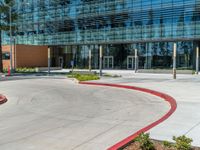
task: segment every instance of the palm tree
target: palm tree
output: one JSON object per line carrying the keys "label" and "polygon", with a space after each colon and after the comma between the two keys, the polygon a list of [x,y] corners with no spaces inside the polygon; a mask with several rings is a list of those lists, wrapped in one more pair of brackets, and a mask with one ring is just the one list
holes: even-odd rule
{"label": "palm tree", "polygon": [[[2,54],[2,31],[8,31],[9,29],[10,19],[9,21],[10,13],[9,14],[10,11],[8,10],[14,6],[14,1],[16,0],[1,0],[0,3],[0,72],[3,72]],[[11,17],[13,21],[17,19],[17,14],[15,13],[11,13]],[[12,27],[13,29],[13,26]]]}

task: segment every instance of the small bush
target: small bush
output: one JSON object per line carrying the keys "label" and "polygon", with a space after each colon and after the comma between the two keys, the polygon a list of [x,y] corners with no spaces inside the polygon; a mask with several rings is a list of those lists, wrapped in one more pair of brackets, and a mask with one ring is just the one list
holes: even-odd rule
{"label": "small bush", "polygon": [[191,150],[191,144],[193,140],[189,138],[184,135],[182,136],[177,137],[173,136],[173,140],[175,141],[175,148],[178,150]]}
{"label": "small bush", "polygon": [[20,73],[35,73],[36,71],[36,69],[34,68],[29,68],[23,67],[25,68],[16,68],[15,72]]}
{"label": "small bush", "polygon": [[169,148],[173,147],[173,144],[167,141],[163,141],[163,146],[167,148]]}
{"label": "small bush", "polygon": [[3,68],[3,73],[7,73],[8,71],[8,69],[7,68]]}
{"label": "small bush", "polygon": [[91,74],[70,74],[69,73],[68,78],[75,78],[80,81],[87,81],[92,80],[96,80],[100,79],[99,76]]}
{"label": "small bush", "polygon": [[[22,67],[20,68],[16,68],[14,71],[17,73],[35,73],[36,71],[36,69],[34,68],[30,68]],[[3,70],[4,73],[7,73],[8,71],[7,67],[6,69],[5,67]]]}
{"label": "small bush", "polygon": [[153,144],[151,140],[150,141],[150,137],[148,133],[147,134],[143,133],[142,133],[134,140],[138,142],[139,142],[140,146],[141,149],[144,150],[154,150],[155,149]]}

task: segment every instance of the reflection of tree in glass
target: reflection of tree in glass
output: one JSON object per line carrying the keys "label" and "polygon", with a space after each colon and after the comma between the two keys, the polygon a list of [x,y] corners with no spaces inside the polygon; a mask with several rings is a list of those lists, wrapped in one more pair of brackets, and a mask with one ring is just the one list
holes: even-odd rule
{"label": "reflection of tree in glass", "polygon": [[[9,11],[11,7],[11,11],[13,6],[14,6],[14,2],[16,1],[12,0],[6,0],[4,4],[1,3],[0,6],[1,21],[0,26],[0,73],[3,72],[2,51],[2,32],[5,31],[9,31],[10,27],[10,23],[9,25],[10,22],[9,17],[10,19],[9,15],[10,17]],[[18,18],[17,14],[13,12],[11,14],[11,20],[14,21]],[[14,28],[16,27],[12,26],[12,30],[16,29]]]}
{"label": "reflection of tree in glass", "polygon": [[160,42],[159,45],[159,49],[160,49],[159,53],[161,56],[165,56],[167,51],[166,50],[165,43],[164,42]]}
{"label": "reflection of tree in glass", "polygon": [[161,14],[160,19],[160,37],[164,37],[165,35],[164,36],[165,32],[165,26],[163,20],[163,16]]}
{"label": "reflection of tree in glass", "polygon": [[182,53],[184,56],[185,67],[189,67],[190,57],[190,51],[191,47],[190,46],[192,45],[187,45],[190,43],[186,42],[181,42],[180,45],[180,49],[182,52]]}
{"label": "reflection of tree in glass", "polygon": [[171,56],[172,54],[172,48],[170,43],[168,41],[167,44],[166,48],[167,52],[167,55]]}
{"label": "reflection of tree in glass", "polygon": [[148,27],[147,25],[148,33],[148,37],[151,38],[152,36],[152,31],[153,17],[153,11],[151,8],[148,12],[148,22],[147,23]]}
{"label": "reflection of tree in glass", "polygon": [[69,4],[70,4],[70,0],[55,0],[51,1],[53,2],[55,6],[56,3],[56,5],[60,5],[63,6]]}
{"label": "reflection of tree in glass", "polygon": [[152,53],[153,55],[157,55],[158,53],[158,43],[153,43],[151,49],[152,49]]}
{"label": "reflection of tree in glass", "polygon": [[177,29],[177,36],[182,36],[184,24],[184,15],[185,14],[181,13],[178,20]]}
{"label": "reflection of tree in glass", "polygon": [[162,56],[163,62],[163,66],[168,67],[170,66],[171,60],[170,51],[169,47],[169,43],[167,42],[161,42],[160,41],[159,46],[160,51],[159,51],[161,58]]}

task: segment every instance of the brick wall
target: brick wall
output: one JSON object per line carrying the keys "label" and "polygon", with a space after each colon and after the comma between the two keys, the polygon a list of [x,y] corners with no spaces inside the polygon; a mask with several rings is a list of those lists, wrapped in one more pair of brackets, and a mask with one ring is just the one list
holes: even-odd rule
{"label": "brick wall", "polygon": [[[46,46],[41,46],[23,45],[16,45],[16,53],[13,46],[13,67],[47,67],[48,65],[48,47]],[[10,60],[4,60],[3,63],[4,68],[8,68],[9,65],[10,67]],[[10,52],[10,46],[3,46],[3,52]]]}
{"label": "brick wall", "polygon": [[48,65],[48,47],[46,46],[37,46],[17,45],[16,48],[16,67],[47,67]]}

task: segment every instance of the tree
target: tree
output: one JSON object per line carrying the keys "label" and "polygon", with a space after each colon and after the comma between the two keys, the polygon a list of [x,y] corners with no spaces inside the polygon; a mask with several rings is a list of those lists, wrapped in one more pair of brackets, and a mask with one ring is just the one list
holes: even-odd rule
{"label": "tree", "polygon": [[[0,1],[0,20],[1,18],[0,23],[0,72],[3,72],[3,68],[2,55],[2,31],[9,31],[9,25],[10,21],[9,19],[10,15],[9,10],[11,7],[12,9],[14,5],[14,1],[16,0],[3,0],[5,1]],[[17,14],[15,13],[11,13],[12,22],[13,21],[17,19]],[[12,28],[14,29],[13,25]]]}

